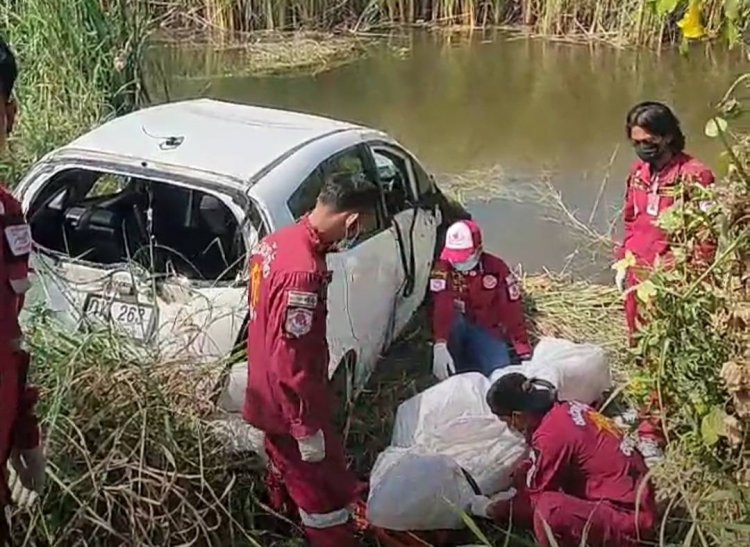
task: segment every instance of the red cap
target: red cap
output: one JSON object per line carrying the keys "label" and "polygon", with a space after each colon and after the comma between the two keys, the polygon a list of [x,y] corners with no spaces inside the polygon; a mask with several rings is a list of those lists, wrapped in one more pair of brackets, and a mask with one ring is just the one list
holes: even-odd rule
{"label": "red cap", "polygon": [[452,264],[460,263],[469,259],[482,245],[482,238],[479,226],[473,220],[462,220],[453,224],[447,229],[445,241],[445,245],[441,253],[440,258]]}

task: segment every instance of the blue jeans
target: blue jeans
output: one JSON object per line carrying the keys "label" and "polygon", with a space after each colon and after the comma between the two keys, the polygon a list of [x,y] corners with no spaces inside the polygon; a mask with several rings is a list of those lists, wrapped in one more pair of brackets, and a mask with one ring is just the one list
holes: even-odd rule
{"label": "blue jeans", "polygon": [[453,323],[448,343],[448,347],[455,364],[457,373],[464,372],[479,372],[489,377],[494,370],[508,366],[511,362],[508,345],[504,341],[497,338],[487,330],[471,323],[461,313],[457,313]]}

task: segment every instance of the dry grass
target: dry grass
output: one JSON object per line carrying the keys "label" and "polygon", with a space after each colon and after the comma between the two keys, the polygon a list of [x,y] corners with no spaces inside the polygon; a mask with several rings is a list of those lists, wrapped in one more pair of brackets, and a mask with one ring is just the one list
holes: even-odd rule
{"label": "dry grass", "polygon": [[[651,0],[520,0],[357,0],[346,2],[323,0],[148,0],[149,4],[165,18],[165,25],[224,31],[240,31],[343,27],[357,30],[386,25],[448,25],[472,29],[512,25],[526,28],[531,34],[538,35],[656,46],[680,40],[677,22],[690,0],[671,2],[655,2]],[[733,11],[726,1],[704,1],[703,16],[709,35],[718,36],[721,30],[730,41],[737,38],[746,21],[746,15],[740,10]]]}

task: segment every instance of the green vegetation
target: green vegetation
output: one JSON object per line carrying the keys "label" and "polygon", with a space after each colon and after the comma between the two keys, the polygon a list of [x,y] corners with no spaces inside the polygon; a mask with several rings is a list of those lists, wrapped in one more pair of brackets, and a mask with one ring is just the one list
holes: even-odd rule
{"label": "green vegetation", "polygon": [[141,3],[118,0],[104,3],[97,0],[20,0],[0,3],[0,27],[5,38],[16,50],[21,69],[21,76],[16,93],[20,106],[19,124],[11,142],[13,147],[14,173],[4,173],[6,179],[12,181],[40,156],[102,122],[109,117],[126,112],[147,100],[141,69],[146,44],[153,25],[147,11]]}
{"label": "green vegetation", "polygon": [[[694,190],[666,222],[680,242],[673,267],[657,271],[640,289],[648,321],[635,352],[626,353],[621,301],[614,289],[542,275],[524,279],[534,333],[597,342],[612,350],[618,377],[627,377],[627,395],[637,402],[654,386],[661,394],[670,443],[667,462],[655,472],[667,511],[659,544],[748,545],[750,496],[749,423],[750,365],[748,361],[750,306],[748,302],[750,181],[750,136],[734,128],[750,76],[744,77],[720,105],[722,118],[707,129],[727,144],[728,171],[714,196]],[[19,545],[113,544],[162,545],[192,544],[275,545],[292,535],[292,526],[267,512],[261,505],[258,461],[230,462],[210,432],[213,384],[205,386],[205,377],[216,378],[223,363],[202,367],[180,362],[161,363],[139,355],[123,340],[103,334],[71,337],[38,311],[27,329],[34,362],[33,379],[43,388],[41,410],[50,458],[48,489],[38,506],[15,514]],[[702,18],[684,17],[687,1],[566,2],[562,0],[519,2],[353,2],[329,4],[323,1],[275,2],[174,0],[167,12],[164,2],[19,0],[0,4],[0,27],[19,55],[22,71],[18,92],[21,109],[20,126],[11,143],[17,161],[11,168],[10,181],[41,155],[111,117],[148,101],[141,68],[156,13],[170,23],[195,27],[199,23],[234,30],[368,24],[430,22],[474,25],[526,23],[534,33],[574,34],[652,44],[685,38],[721,35],[734,42],[747,16],[747,2],[718,1],[698,3]],[[398,403],[429,385],[428,348],[420,328],[405,337],[399,358],[391,356],[363,394],[348,425],[348,447],[357,470],[364,473],[388,441],[391,421]],[[710,235],[720,243],[713,265],[698,268],[690,261],[696,243]],[[699,204],[710,200],[717,205],[705,211]],[[489,535],[503,542],[502,530]],[[415,350],[402,356],[405,345]]]}
{"label": "green vegetation", "polygon": [[748,3],[741,0],[487,0],[358,0],[347,2],[323,0],[172,0],[165,2],[150,1],[172,25],[244,32],[262,29],[323,28],[341,27],[357,29],[376,26],[406,24],[459,25],[469,27],[510,26],[527,28],[531,33],[549,36],[574,36],[633,44],[654,45],[679,41],[681,34],[679,30],[686,25],[691,29],[702,23],[711,37],[722,36],[732,43],[736,42],[748,19]]}

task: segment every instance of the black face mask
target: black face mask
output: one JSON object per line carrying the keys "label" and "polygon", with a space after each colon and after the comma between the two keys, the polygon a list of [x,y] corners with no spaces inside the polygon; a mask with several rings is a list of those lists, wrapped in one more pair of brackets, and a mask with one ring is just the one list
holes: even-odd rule
{"label": "black face mask", "polygon": [[635,152],[639,159],[652,165],[658,163],[663,156],[664,152],[663,148],[658,144],[646,142],[640,142],[635,145]]}

